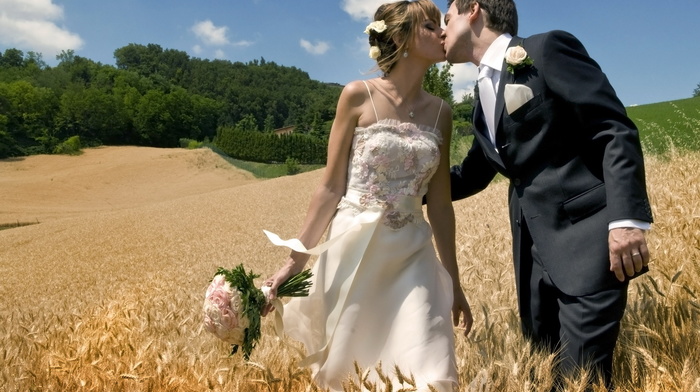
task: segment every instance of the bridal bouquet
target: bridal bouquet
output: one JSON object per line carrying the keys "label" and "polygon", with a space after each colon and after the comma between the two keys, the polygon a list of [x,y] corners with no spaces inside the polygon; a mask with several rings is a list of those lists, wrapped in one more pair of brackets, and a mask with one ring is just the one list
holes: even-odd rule
{"label": "bridal bouquet", "polygon": [[[204,319],[203,324],[205,329],[220,339],[232,345],[232,356],[241,347],[245,361],[247,360],[260,337],[260,327],[261,311],[268,301],[268,292],[254,286],[254,281],[259,275],[246,271],[241,264],[230,270],[219,267],[206,292],[203,309],[204,313]],[[277,297],[307,296],[311,285],[310,278],[312,274],[309,269],[293,276],[278,287]]]}

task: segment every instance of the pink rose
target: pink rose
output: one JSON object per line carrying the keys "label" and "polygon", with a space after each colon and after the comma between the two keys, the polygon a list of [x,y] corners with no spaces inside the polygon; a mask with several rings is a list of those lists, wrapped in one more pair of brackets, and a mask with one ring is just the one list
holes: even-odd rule
{"label": "pink rose", "polygon": [[248,326],[248,321],[242,313],[241,299],[238,290],[233,290],[230,285],[225,279],[223,275],[217,275],[212,281],[206,292],[203,309],[204,313],[203,325],[206,330],[216,336],[220,339],[233,344],[242,344],[245,334],[245,330]]}
{"label": "pink rose", "polygon": [[215,276],[208,288],[205,295],[205,298],[209,297],[212,292],[213,291],[217,288],[219,287],[223,287],[226,282],[224,275],[219,274]]}

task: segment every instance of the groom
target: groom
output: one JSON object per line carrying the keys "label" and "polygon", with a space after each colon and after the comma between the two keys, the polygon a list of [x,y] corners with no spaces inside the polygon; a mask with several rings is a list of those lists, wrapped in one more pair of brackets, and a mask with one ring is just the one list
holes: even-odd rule
{"label": "groom", "polygon": [[471,62],[479,66],[478,96],[474,112],[475,140],[463,163],[452,168],[452,200],[465,198],[485,188],[498,172],[510,179],[509,204],[517,292],[522,328],[527,337],[553,351],[560,350],[561,371],[568,374],[582,366],[591,365],[612,389],[612,359],[626,303],[628,280],[646,271],[650,257],[644,234],[653,220],[646,190],[644,165],[638,132],[603,72],[577,39],[566,32],[554,31],[525,38],[517,37],[517,11],[513,0],[449,0],[443,36],[447,59],[451,63]]}

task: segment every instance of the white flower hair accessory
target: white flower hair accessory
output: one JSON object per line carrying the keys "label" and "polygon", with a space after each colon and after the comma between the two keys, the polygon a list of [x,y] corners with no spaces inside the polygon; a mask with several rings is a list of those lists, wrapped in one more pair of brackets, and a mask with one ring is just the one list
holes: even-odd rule
{"label": "white flower hair accessory", "polygon": [[371,59],[375,59],[375,60],[380,57],[381,53],[381,51],[379,47],[377,46],[371,46],[369,52],[369,56]]}
{"label": "white flower hair accessory", "polygon": [[364,31],[364,33],[369,35],[371,30],[372,30],[378,33],[381,33],[385,31],[387,27],[384,21],[385,20],[379,20],[373,22],[368,25]]}
{"label": "white flower hair accessory", "polygon": [[516,70],[524,67],[533,65],[533,60],[528,55],[525,49],[520,45],[519,45],[508,48],[505,55],[505,60],[507,64],[507,70],[512,74],[514,74]]}

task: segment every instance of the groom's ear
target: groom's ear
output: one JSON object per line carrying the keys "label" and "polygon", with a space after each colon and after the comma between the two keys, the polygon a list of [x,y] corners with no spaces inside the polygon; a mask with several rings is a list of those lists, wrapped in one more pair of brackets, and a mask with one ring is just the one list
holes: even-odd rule
{"label": "groom's ear", "polygon": [[476,2],[471,3],[470,6],[470,12],[468,16],[470,23],[474,23],[477,19],[483,12],[483,10],[478,2],[474,1]]}
{"label": "groom's ear", "polygon": [[470,4],[470,11],[472,14],[476,14],[479,11],[481,11],[481,7],[479,3],[476,1],[475,1]]}

